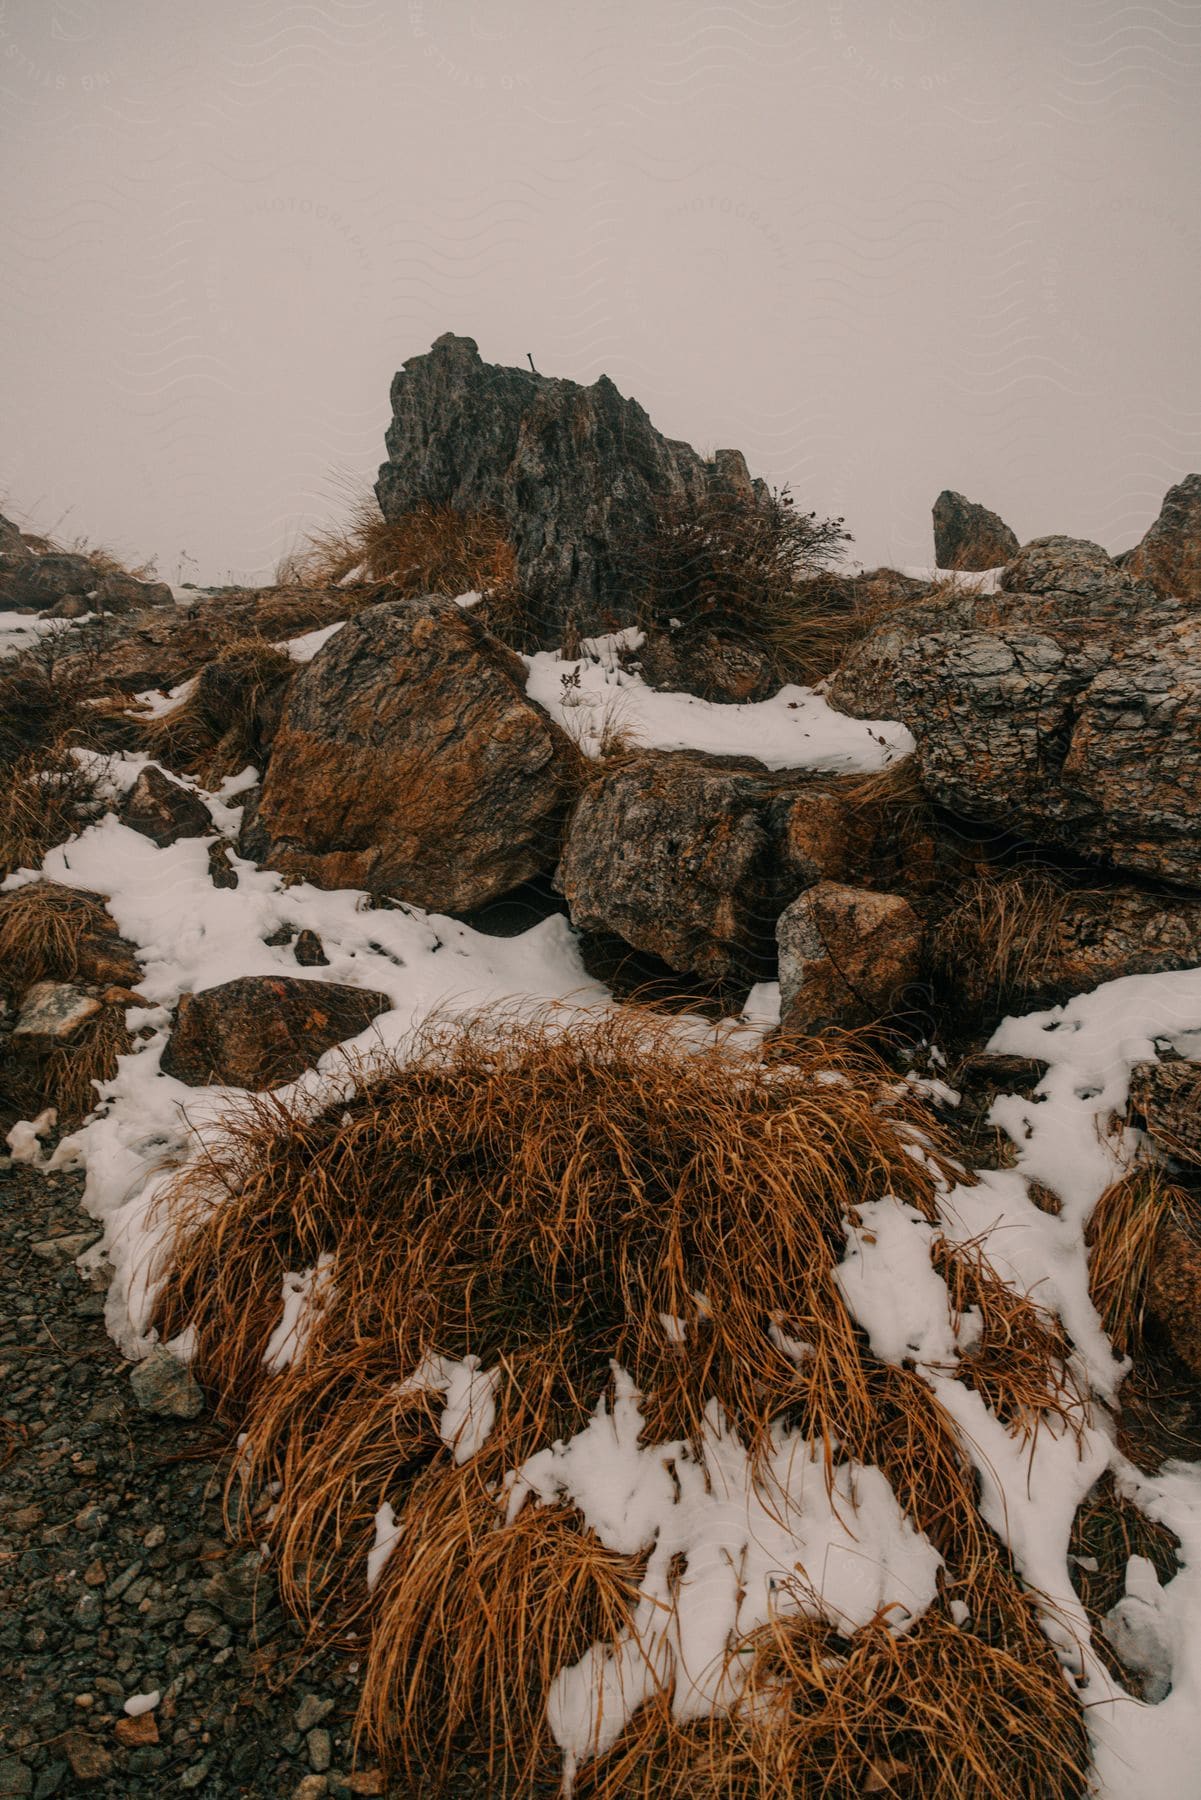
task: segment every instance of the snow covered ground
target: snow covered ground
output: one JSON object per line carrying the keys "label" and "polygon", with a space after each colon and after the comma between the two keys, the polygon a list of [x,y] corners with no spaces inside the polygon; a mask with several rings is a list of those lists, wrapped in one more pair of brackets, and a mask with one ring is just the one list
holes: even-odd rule
{"label": "snow covered ground", "polygon": [[[321,1107],[347,1090],[346,1055],[394,1051],[431,1009],[498,1001],[604,1007],[611,997],[584,969],[569,923],[552,916],[517,938],[499,939],[414,907],[373,910],[363,894],[295,885],[235,857],[236,888],[213,887],[204,836],[161,849],[108,814],[45,858],[48,878],[111,895],[110,911],[144,968],[129,1026],[146,1034],[103,1090],[98,1114],[60,1144],[46,1166],[86,1170],[85,1206],[105,1227],[93,1256],[113,1261],[108,1327],[130,1356],[143,1355],[164,1230],[152,1211],[165,1182],[218,1131],[237,1091],[187,1088],[158,1067],[172,1008],[180,996],[244,975],[286,973],[381,989],[393,1007],[345,1049],[332,1050],[282,1097]],[[964,1453],[980,1473],[983,1515],[1009,1546],[1087,1714],[1102,1800],[1195,1800],[1201,1763],[1201,1470],[1182,1464],[1145,1477],[1121,1457],[1103,1407],[1026,1440],[1011,1437],[955,1369],[975,1327],[971,1313],[957,1319],[929,1252],[935,1229],[912,1210],[885,1197],[849,1221],[840,1290],[881,1358],[912,1361],[959,1425]],[[617,1657],[597,1646],[558,1678],[550,1718],[569,1770],[591,1750],[598,1695],[614,1732],[668,1667],[676,1673],[675,1708],[685,1718],[729,1700],[720,1651],[727,1638],[791,1603],[778,1575],[801,1564],[815,1588],[807,1603],[846,1629],[893,1605],[900,1630],[932,1601],[939,1555],[901,1512],[880,1470],[845,1468],[831,1496],[804,1440],[780,1429],[771,1462],[777,1490],[769,1505],[717,1408],[699,1445],[642,1444],[638,1392],[618,1370],[614,1397],[569,1444],[550,1445],[509,1476],[508,1509],[567,1497],[611,1549],[655,1546],[639,1597],[638,1630]],[[969,1186],[943,1181],[938,1205],[946,1238],[979,1242],[999,1275],[1063,1320],[1085,1386],[1102,1401],[1113,1399],[1123,1375],[1089,1299],[1083,1227],[1097,1198],[1133,1155],[1137,1134],[1110,1131],[1111,1115],[1123,1111],[1131,1063],[1168,1049],[1201,1050],[1201,970],[1115,981],[1058,1009],[1001,1023],[990,1047],[1043,1058],[1050,1070],[1033,1097],[1001,1096],[991,1116],[1014,1140],[1015,1162]],[[576,664],[545,654],[528,658],[530,693],[594,751],[613,704],[625,709],[617,722],[645,745],[752,753],[775,767],[878,769],[911,748],[901,726],[845,720],[809,691],[795,688],[757,706],[721,706],[652,691],[617,667],[614,641],[598,640]],[[1122,1492],[1180,1537],[1182,1569],[1163,1589],[1142,1559],[1133,1559],[1117,1622],[1131,1659],[1156,1674],[1168,1697],[1150,1706],[1119,1689],[1097,1656],[1068,1571],[1068,1536],[1076,1507],[1108,1467]],[[444,1394],[443,1437],[466,1455],[486,1436],[489,1371],[439,1363],[413,1376]],[[270,1352],[281,1366],[304,1349],[305,1307],[323,1303],[321,1271],[296,1271]],[[310,972],[264,940],[283,925],[319,933],[330,965]],[[204,796],[216,832],[233,833],[252,770]],[[685,1546],[697,1575],[685,1605],[665,1606],[672,1553]],[[112,798],[131,787],[144,759],[126,756],[104,764]],[[763,1031],[775,1015],[772,983],[752,994],[746,1030]],[[369,1573],[373,1583],[397,1540],[384,1508]],[[1064,1201],[1058,1217],[1042,1212],[1029,1196],[1028,1181],[1048,1184]],[[27,1160],[41,1155],[31,1131],[18,1127],[10,1143]],[[336,626],[289,646],[300,661]]]}

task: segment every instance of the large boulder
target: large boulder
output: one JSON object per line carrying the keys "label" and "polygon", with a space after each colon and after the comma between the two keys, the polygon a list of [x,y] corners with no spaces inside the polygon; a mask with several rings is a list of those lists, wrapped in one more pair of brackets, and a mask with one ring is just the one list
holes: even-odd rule
{"label": "large boulder", "polygon": [[181,998],[172,1032],[161,1058],[162,1071],[194,1087],[218,1083],[257,1091],[291,1081],[315,1064],[325,1051],[361,1033],[377,1015],[391,1009],[391,1000],[380,992],[292,976],[242,977]]}
{"label": "large boulder", "polygon": [[555,864],[576,754],[565,734],[524,693],[526,666],[451,599],[428,597],[385,602],[360,612],[299,670],[290,688],[246,850],[273,867],[330,888],[361,887],[438,911],[465,912],[490,901]]}
{"label": "large boulder", "polygon": [[780,1024],[782,1032],[809,1035],[833,1028],[856,1028],[873,1023],[894,1009],[921,972],[922,923],[904,897],[822,881],[802,893],[781,915],[776,930],[779,950]]}
{"label": "large boulder", "polygon": [[858,717],[898,717],[914,732],[922,781],[932,798],[956,814],[1131,869],[1201,886],[1201,617],[1132,578],[1095,545],[1064,539],[1043,539],[1025,547],[1002,576],[1002,594],[917,604],[891,617],[852,650],[830,683],[830,703]]}
{"label": "large boulder", "polygon": [[1129,574],[1148,580],[1160,593],[1190,600],[1201,600],[1201,474],[1193,473],[1168,490],[1157,518],[1138,545],[1122,561]]}
{"label": "large boulder", "polygon": [[624,398],[606,375],[588,387],[525,369],[485,364],[473,339],[446,334],[424,355],[409,358],[391,383],[392,420],[386,435],[388,460],[380,469],[376,491],[383,516],[391,521],[425,502],[502,516],[512,536],[520,585],[539,614],[547,642],[557,643],[569,621],[584,631],[601,631],[632,618],[631,554],[651,533],[657,502],[670,497],[701,499],[709,490],[755,492],[740,453],[722,450],[707,464],[685,443],[664,439],[635,400]]}
{"label": "large boulder", "polygon": [[769,771],[750,757],[710,757],[687,751],[641,753],[618,763],[587,786],[571,817],[556,878],[575,925],[613,934],[678,971],[716,979],[755,979],[770,973],[775,963],[774,925],[782,910],[802,889],[827,877],[871,879],[888,860],[890,808],[859,805],[854,782],[793,771]]}
{"label": "large boulder", "polygon": [[1019,550],[1019,541],[1014,533],[994,512],[954,491],[944,490],[937,498],[932,509],[936,566],[942,569],[965,571],[987,571],[1009,562]]}

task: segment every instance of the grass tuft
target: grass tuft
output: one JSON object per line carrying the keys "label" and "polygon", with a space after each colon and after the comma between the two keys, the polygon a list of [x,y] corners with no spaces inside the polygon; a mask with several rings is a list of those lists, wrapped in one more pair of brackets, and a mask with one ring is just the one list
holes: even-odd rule
{"label": "grass tuft", "polygon": [[296,668],[285,651],[256,636],[240,637],[226,644],[201,670],[189,695],[170,711],[144,723],[141,734],[144,747],[152,757],[169,768],[193,775],[209,789],[252,764],[261,769],[281,714],[285,692]]}
{"label": "grass tuft", "polygon": [[[508,1524],[497,1500],[507,1470],[585,1424],[618,1362],[641,1389],[648,1442],[699,1436],[705,1401],[716,1397],[760,1467],[774,1420],[802,1427],[823,1452],[828,1479],[845,1457],[876,1463],[947,1561],[947,1587],[992,1623],[963,1632],[940,1616],[902,1640],[873,1627],[827,1661],[798,1621],[742,1646],[767,1712],[681,1733],[657,1699],[640,1710],[618,1750],[580,1773],[580,1793],[654,1792],[683,1768],[701,1793],[778,1792],[787,1766],[799,1792],[858,1793],[864,1758],[910,1760],[929,1794],[1075,1796],[1078,1714],[1032,1613],[975,1508],[975,1483],[951,1421],[915,1371],[882,1365],[869,1354],[833,1279],[854,1205],[891,1192],[934,1220],[937,1176],[951,1169],[948,1148],[923,1104],[855,1043],[795,1043],[769,1061],[634,1009],[580,1017],[491,1014],[429,1021],[396,1065],[356,1078],[348,1098],[316,1117],[257,1096],[163,1198],[175,1225],[172,1271],[160,1293],[156,1322],[164,1339],[194,1327],[197,1370],[225,1424],[247,1432],[236,1487],[276,1495],[271,1548],[287,1604],[323,1637],[371,1636],[359,1729],[415,1794],[444,1790],[466,1766],[495,1794],[534,1794],[557,1770],[544,1709],[553,1676],[593,1642],[616,1644],[629,1627],[642,1559],[610,1553],[571,1509],[527,1506]],[[955,1304],[977,1306],[985,1319],[973,1380],[1021,1431],[1069,1402],[1056,1334],[1032,1303],[1002,1289],[969,1246],[943,1255]],[[495,1423],[481,1447],[460,1463],[439,1436],[440,1404],[402,1385],[428,1354],[475,1357],[497,1375]],[[300,1357],[275,1374],[262,1361],[280,1315],[283,1274],[312,1268],[325,1255],[332,1285]],[[401,1534],[372,1594],[364,1570],[383,1503],[394,1508]],[[1035,1790],[1023,1772],[1052,1735],[1059,1744]],[[1005,1386],[1005,1349],[1014,1350],[1015,1381]],[[948,1786],[954,1757],[971,1773]]]}

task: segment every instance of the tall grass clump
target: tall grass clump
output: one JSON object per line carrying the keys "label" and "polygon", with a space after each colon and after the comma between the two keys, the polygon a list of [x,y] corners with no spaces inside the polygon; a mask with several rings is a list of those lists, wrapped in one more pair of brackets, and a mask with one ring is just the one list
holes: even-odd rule
{"label": "tall grass clump", "polygon": [[[275,1495],[271,1546],[285,1601],[318,1634],[370,1644],[358,1727],[413,1794],[439,1792],[465,1767],[497,1796],[553,1791],[558,1759],[545,1716],[553,1676],[596,1643],[614,1647],[628,1630],[646,1553],[615,1554],[567,1504],[504,1510],[504,1477],[535,1452],[582,1429],[620,1366],[641,1390],[645,1441],[699,1440],[707,1403],[718,1402],[758,1469],[765,1468],[774,1423],[804,1429],[830,1482],[844,1458],[878,1464],[903,1507],[944,1554],[948,1591],[997,1613],[985,1632],[933,1621],[906,1645],[873,1628],[850,1651],[790,1640],[731,1646],[731,1656],[753,1659],[759,1691],[781,1697],[761,1722],[754,1707],[706,1730],[674,1726],[662,1694],[640,1709],[617,1748],[579,1771],[579,1793],[760,1791],[781,1794],[785,1752],[793,1793],[858,1793],[851,1741],[913,1768],[913,1794],[1076,1796],[1080,1721],[1049,1647],[975,1508],[975,1484],[954,1427],[919,1374],[874,1359],[833,1280],[855,1206],[890,1192],[933,1221],[938,1179],[954,1166],[936,1124],[910,1090],[852,1044],[794,1044],[770,1061],[632,1008],[595,1015],[482,1015],[428,1022],[393,1066],[354,1076],[339,1103],[314,1115],[259,1096],[165,1196],[175,1242],[155,1321],[164,1339],[194,1327],[197,1371],[228,1429],[246,1432],[233,1481]],[[1004,1382],[995,1344],[1009,1336],[1023,1348],[1010,1405],[1062,1389],[1061,1344],[1035,1308],[972,1270],[955,1296],[982,1313],[980,1380],[991,1396]],[[477,1358],[490,1380],[494,1417],[484,1439],[462,1458],[441,1435],[441,1399],[413,1376],[430,1357]],[[304,1349],[283,1369],[263,1363],[281,1314],[284,1274],[322,1270]],[[400,1533],[373,1592],[364,1572],[382,1508],[392,1507]],[[951,1749],[996,1775],[953,1785]],[[824,1687],[829,1733],[803,1724]],[[936,1722],[959,1717],[954,1746],[941,1744]],[[835,1675],[852,1651],[867,1682]],[[1021,1637],[1021,1668],[1003,1649],[1006,1630]],[[1038,1789],[1020,1773],[1046,1754]],[[871,1700],[877,1679],[892,1683],[888,1703]]]}

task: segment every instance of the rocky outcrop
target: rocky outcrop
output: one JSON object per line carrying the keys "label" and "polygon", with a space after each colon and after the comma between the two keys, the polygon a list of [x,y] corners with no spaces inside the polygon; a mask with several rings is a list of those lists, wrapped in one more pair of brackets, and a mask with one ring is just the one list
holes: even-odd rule
{"label": "rocky outcrop", "polygon": [[736,704],[760,701],[778,690],[780,683],[772,656],[765,646],[747,637],[735,637],[701,627],[689,626],[674,630],[649,631],[630,661],[650,687],[662,692],[688,693],[710,702]]}
{"label": "rocky outcrop", "polygon": [[292,684],[245,850],[271,866],[327,887],[363,887],[440,912],[464,912],[484,904],[554,865],[576,754],[560,729],[524,695],[526,665],[450,599],[427,597],[382,603],[358,614],[299,670]]}
{"label": "rocky outcrop", "polygon": [[257,1091],[290,1081],[315,1064],[324,1052],[362,1032],[378,1014],[391,1009],[391,1001],[381,992],[290,976],[242,977],[199,993],[183,995],[161,1063],[162,1071],[194,1087],[218,1083]]}
{"label": "rocky outcrop", "polygon": [[943,569],[965,571],[982,571],[995,568],[1010,561],[1019,550],[1019,539],[997,514],[951,490],[943,490],[932,508],[936,567]]}
{"label": "rocky outcrop", "polygon": [[622,761],[590,783],[572,814],[555,880],[578,927],[614,934],[679,971],[715,979],[756,979],[771,973],[775,962],[774,921],[800,890],[825,878],[888,879],[896,851],[892,808],[864,806],[857,784],[795,771],[772,772],[748,757],[714,757],[687,751],[644,753]]}
{"label": "rocky outcrop", "polygon": [[169,776],[152,763],[142,771],[133,787],[122,802],[119,815],[122,822],[163,848],[183,838],[207,835],[214,830],[209,811],[197,794]]}
{"label": "rocky outcrop", "polygon": [[1193,601],[1201,600],[1201,474],[1193,473],[1168,490],[1157,518],[1138,545],[1123,560],[1123,565],[1130,574],[1148,581],[1159,593]]}
{"label": "rocky outcrop", "polygon": [[851,1029],[875,1022],[894,1010],[921,970],[922,923],[906,900],[897,895],[850,887],[824,880],[803,892],[781,915],[776,930],[779,951],[780,1027],[783,1032],[809,1036],[831,1028]]}
{"label": "rocky outcrop", "polygon": [[830,684],[830,703],[859,717],[899,717],[915,734],[922,783],[933,799],[958,814],[1130,869],[1197,884],[1201,833],[1201,618],[1136,581],[1097,546],[1075,540],[1048,538],[1027,545],[1003,574],[1001,595],[919,603],[890,618],[851,652]]}
{"label": "rocky outcrop", "polygon": [[141,580],[77,552],[50,550],[38,555],[29,550],[28,540],[20,539],[25,555],[8,551],[0,562],[0,608],[18,611],[46,612],[52,616],[77,617],[89,612],[119,614],[147,608],[173,605],[171,590],[165,583]]}
{"label": "rocky outcrop", "polygon": [[588,387],[524,369],[485,364],[473,339],[445,334],[427,354],[408,359],[391,384],[392,420],[386,435],[387,458],[375,488],[384,518],[392,520],[425,502],[498,515],[507,522],[516,554],[519,583],[542,622],[547,644],[559,643],[569,621],[586,633],[632,621],[631,557],[651,533],[657,502],[670,498],[702,498],[709,490],[755,492],[739,452],[720,450],[708,465],[685,443],[663,438],[638,402],[624,397],[606,375]]}

